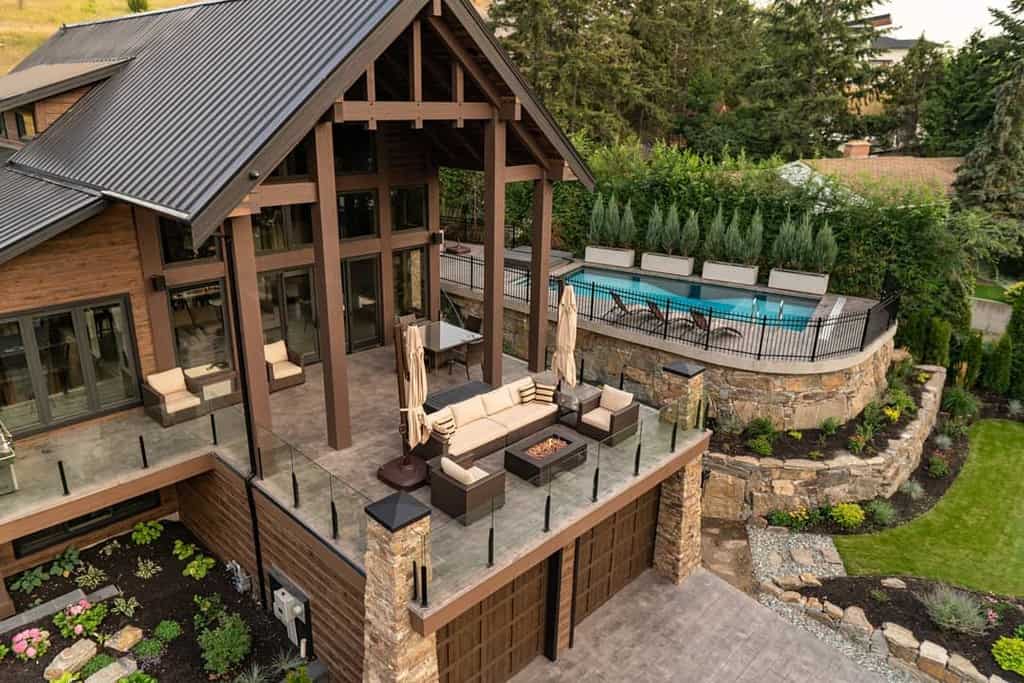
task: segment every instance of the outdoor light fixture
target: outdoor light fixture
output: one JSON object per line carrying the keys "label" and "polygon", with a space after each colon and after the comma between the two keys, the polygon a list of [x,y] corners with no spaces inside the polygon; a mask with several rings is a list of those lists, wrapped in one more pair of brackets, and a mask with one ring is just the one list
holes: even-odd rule
{"label": "outdoor light fixture", "polygon": [[162,275],[152,275],[151,278],[151,284],[154,291],[159,292],[166,290],[166,278]]}

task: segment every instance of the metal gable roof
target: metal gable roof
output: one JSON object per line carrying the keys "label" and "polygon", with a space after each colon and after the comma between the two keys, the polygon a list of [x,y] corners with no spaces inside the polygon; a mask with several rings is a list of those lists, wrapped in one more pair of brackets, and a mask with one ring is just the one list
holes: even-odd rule
{"label": "metal gable roof", "polygon": [[107,77],[123,64],[123,59],[113,61],[58,63],[31,66],[0,77],[0,111],[7,110],[98,81]]}

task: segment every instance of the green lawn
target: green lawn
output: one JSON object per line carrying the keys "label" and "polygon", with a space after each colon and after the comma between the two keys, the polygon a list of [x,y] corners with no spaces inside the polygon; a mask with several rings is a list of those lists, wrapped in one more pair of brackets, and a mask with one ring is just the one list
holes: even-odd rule
{"label": "green lawn", "polygon": [[1005,295],[1005,290],[1004,286],[996,283],[986,282],[977,282],[975,292],[975,297],[983,299],[1006,303],[1010,303]]}
{"label": "green lawn", "polygon": [[875,534],[836,537],[835,542],[851,575],[909,575],[939,580],[963,587],[1013,596],[1024,596],[1024,425],[1011,421],[985,420],[973,426],[970,433],[971,453],[957,480],[932,510],[906,525]]}

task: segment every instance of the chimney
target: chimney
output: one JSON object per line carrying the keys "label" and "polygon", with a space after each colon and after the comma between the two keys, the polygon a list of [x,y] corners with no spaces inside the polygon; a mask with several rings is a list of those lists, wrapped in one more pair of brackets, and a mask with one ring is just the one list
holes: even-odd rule
{"label": "chimney", "polygon": [[871,143],[865,140],[850,140],[843,146],[843,154],[844,158],[857,159],[869,158],[871,151]]}

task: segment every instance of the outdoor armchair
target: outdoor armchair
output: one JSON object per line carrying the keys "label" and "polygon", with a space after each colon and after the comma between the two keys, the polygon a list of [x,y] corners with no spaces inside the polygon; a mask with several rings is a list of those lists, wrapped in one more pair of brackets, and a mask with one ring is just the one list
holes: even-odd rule
{"label": "outdoor armchair", "polygon": [[639,404],[630,393],[605,385],[599,394],[581,401],[577,414],[576,430],[582,434],[598,440],[609,439],[609,443],[613,445],[636,433],[639,417]]}
{"label": "outdoor armchair", "polygon": [[271,393],[290,387],[305,383],[305,355],[287,349],[285,341],[281,340],[265,346],[264,351],[269,388]]}
{"label": "outdoor armchair", "polygon": [[179,366],[170,370],[149,375],[142,386],[143,400],[146,412],[163,426],[167,427],[196,418],[203,414],[204,410],[198,387],[190,387],[183,371]]}
{"label": "outdoor armchair", "polygon": [[447,458],[440,458],[430,464],[431,505],[441,510],[464,525],[468,525],[490,514],[493,505],[494,509],[502,507],[505,502],[506,473],[503,469],[495,472],[488,472],[477,466],[465,468]]}

